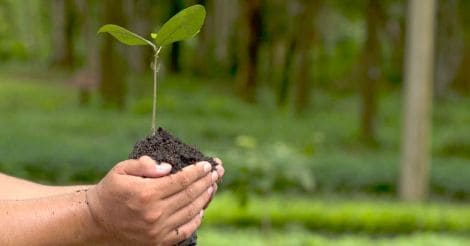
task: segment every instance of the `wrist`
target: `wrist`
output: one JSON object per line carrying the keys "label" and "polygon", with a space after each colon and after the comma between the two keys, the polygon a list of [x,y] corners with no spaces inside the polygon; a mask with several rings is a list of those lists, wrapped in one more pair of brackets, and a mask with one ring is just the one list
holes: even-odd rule
{"label": "wrist", "polygon": [[94,244],[100,243],[98,244],[105,244],[110,241],[109,234],[102,222],[101,217],[99,213],[96,208],[100,204],[95,204],[99,201],[95,198],[97,197],[97,192],[96,185],[91,186],[83,192],[85,196],[86,214],[87,222],[90,232],[90,237]]}
{"label": "wrist", "polygon": [[95,186],[90,186],[85,189],[81,190],[81,189],[74,191],[79,196],[81,201],[84,201],[80,204],[83,204],[82,208],[82,227],[84,231],[84,242],[86,242],[94,245],[98,245],[105,244],[106,240],[107,234],[104,229],[99,223],[90,206],[89,201],[89,193],[94,191]]}

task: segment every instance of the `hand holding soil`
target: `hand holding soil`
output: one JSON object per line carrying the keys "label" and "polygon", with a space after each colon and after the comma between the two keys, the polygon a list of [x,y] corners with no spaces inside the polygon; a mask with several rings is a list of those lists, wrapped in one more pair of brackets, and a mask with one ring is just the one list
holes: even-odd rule
{"label": "hand holding soil", "polygon": [[[193,246],[197,244],[197,236],[194,229],[199,225],[202,216],[196,217],[197,208],[201,209],[205,208],[210,200],[212,193],[218,188],[214,183],[218,177],[218,172],[223,175],[223,169],[221,163],[217,163],[215,159],[204,155],[196,148],[184,143],[163,129],[156,127],[157,97],[157,75],[159,66],[158,59],[162,48],[172,43],[192,38],[199,32],[204,22],[206,13],[204,6],[200,5],[194,5],[182,10],[172,17],[161,27],[157,33],[151,33],[150,36],[154,41],[149,40],[120,26],[109,24],[103,25],[97,33],[108,33],[122,43],[130,46],[139,45],[152,47],[154,60],[151,65],[153,72],[153,97],[151,129],[151,134],[135,144],[129,156],[130,159],[139,159],[143,156],[148,156],[160,163],[170,163],[172,167],[170,171],[172,175],[197,162],[206,162],[208,169],[213,169],[213,182],[208,189],[209,197],[204,202],[206,195],[200,195],[202,191],[190,189],[194,180],[187,180],[185,175],[177,184],[173,179],[168,180],[173,188],[178,187],[182,189],[173,192],[181,192],[180,199],[187,199],[180,201],[174,198],[178,203],[172,204],[178,209],[182,206],[188,206],[185,212],[174,211],[177,219],[180,212],[188,221],[174,220],[165,228],[170,235],[154,233],[151,227],[151,238],[157,235],[160,239],[163,235],[175,240],[178,246]],[[145,212],[143,216],[149,225],[162,219],[160,214],[155,215]],[[144,190],[145,202],[138,199],[137,205],[156,205],[148,203],[147,196],[154,197],[152,193]],[[130,195],[140,194],[136,186]],[[150,176],[159,176],[155,172],[151,172]],[[136,173],[132,175],[143,176],[149,176]],[[204,201],[203,206],[199,208],[201,201]],[[146,235],[143,240],[148,239],[150,235]],[[160,212],[161,207],[155,208]],[[184,231],[180,232],[179,225]],[[193,200],[196,205],[189,202]],[[190,224],[177,224],[184,222]],[[144,229],[149,229],[147,224]],[[153,209],[151,213],[157,213]],[[176,235],[172,235],[173,229]],[[218,171],[215,166],[219,166]],[[192,232],[187,234],[188,230]]]}
{"label": "hand holding soil", "polygon": [[223,168],[219,165],[218,171],[213,171],[210,163],[204,161],[184,168],[179,172],[166,176],[171,171],[171,166],[167,164],[156,165],[156,162],[147,156],[143,156],[137,160],[126,160],[116,165],[103,179],[100,183],[88,190],[87,199],[90,210],[103,235],[107,235],[106,242],[113,242],[113,244],[134,245],[173,245],[189,237],[200,225],[204,208],[208,203],[215,190],[214,186],[219,178],[219,173],[223,176]]}

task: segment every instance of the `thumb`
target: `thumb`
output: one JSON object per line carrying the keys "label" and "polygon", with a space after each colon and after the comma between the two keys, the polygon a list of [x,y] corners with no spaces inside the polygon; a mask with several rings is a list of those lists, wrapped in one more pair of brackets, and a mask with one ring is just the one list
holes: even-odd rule
{"label": "thumb", "polygon": [[167,163],[162,163],[158,165],[155,160],[154,160],[148,156],[143,156],[136,160],[128,161],[123,163],[122,169],[125,174],[135,176],[145,177],[152,178],[156,178],[164,176],[170,173],[172,166]]}

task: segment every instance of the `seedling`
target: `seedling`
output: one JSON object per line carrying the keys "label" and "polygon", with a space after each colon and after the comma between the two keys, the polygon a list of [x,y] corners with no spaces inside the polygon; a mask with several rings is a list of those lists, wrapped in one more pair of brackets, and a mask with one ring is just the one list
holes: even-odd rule
{"label": "seedling", "polygon": [[150,33],[150,38],[153,39],[153,42],[120,26],[112,24],[103,25],[98,31],[98,33],[109,33],[119,41],[124,44],[133,46],[138,45],[147,45],[152,47],[154,54],[154,59],[151,65],[153,72],[153,99],[152,116],[151,129],[153,136],[156,132],[156,115],[157,93],[157,75],[159,67],[158,58],[163,47],[175,42],[185,40],[194,37],[200,30],[204,22],[206,13],[205,8],[201,5],[193,5],[181,11],[167,21],[157,33]]}

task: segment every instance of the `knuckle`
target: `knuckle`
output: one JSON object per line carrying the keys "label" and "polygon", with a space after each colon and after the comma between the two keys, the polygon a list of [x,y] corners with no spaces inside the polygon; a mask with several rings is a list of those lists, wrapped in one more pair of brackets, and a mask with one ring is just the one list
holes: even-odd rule
{"label": "knuckle", "polygon": [[179,236],[184,239],[189,238],[189,237],[192,233],[193,232],[188,229],[184,229],[180,231],[179,232]]}
{"label": "knuckle", "polygon": [[176,175],[171,175],[167,176],[168,178],[168,183],[170,186],[174,186],[178,184],[177,183],[175,179],[176,179],[175,176]]}
{"label": "knuckle", "polygon": [[140,191],[138,194],[139,203],[143,205],[150,203],[151,199],[152,201],[153,195],[154,195],[152,190],[150,189],[147,189]]}
{"label": "knuckle", "polygon": [[205,183],[207,187],[207,188],[213,184],[212,177],[212,173],[208,173],[210,174],[206,175],[205,179]]}
{"label": "knuckle", "polygon": [[191,186],[187,187],[184,191],[185,195],[188,199],[192,201],[193,200],[196,198],[195,195],[194,188],[193,188]]}
{"label": "knuckle", "polygon": [[126,161],[124,161],[117,163],[111,170],[114,172],[118,172],[124,169],[124,167],[126,163]]}
{"label": "knuckle", "polygon": [[199,206],[201,210],[207,203],[208,203],[211,198],[211,195],[210,194],[206,192],[202,198],[202,200],[201,198],[198,202],[198,208]]}
{"label": "knuckle", "polygon": [[196,216],[196,217],[193,223],[194,223],[195,228],[197,228],[201,225],[202,221],[202,218],[200,216]]}
{"label": "knuckle", "polygon": [[137,163],[136,162],[137,169],[142,170],[144,170],[146,167],[146,163],[144,161],[140,160],[136,161]]}
{"label": "knuckle", "polygon": [[182,189],[186,189],[189,185],[190,184],[188,176],[183,172],[180,172],[176,177],[175,175],[175,180],[173,182],[177,185]]}
{"label": "knuckle", "polygon": [[179,182],[182,188],[186,188],[188,187],[190,183],[189,178],[185,173],[181,173],[181,174]]}
{"label": "knuckle", "polygon": [[143,217],[143,221],[147,224],[153,224],[159,220],[162,214],[160,211],[150,211],[146,213],[145,213]]}
{"label": "knuckle", "polygon": [[192,203],[188,205],[189,208],[186,214],[187,217],[185,218],[189,221],[193,219],[195,215],[196,213],[197,215],[198,210],[199,210],[196,204]]}

